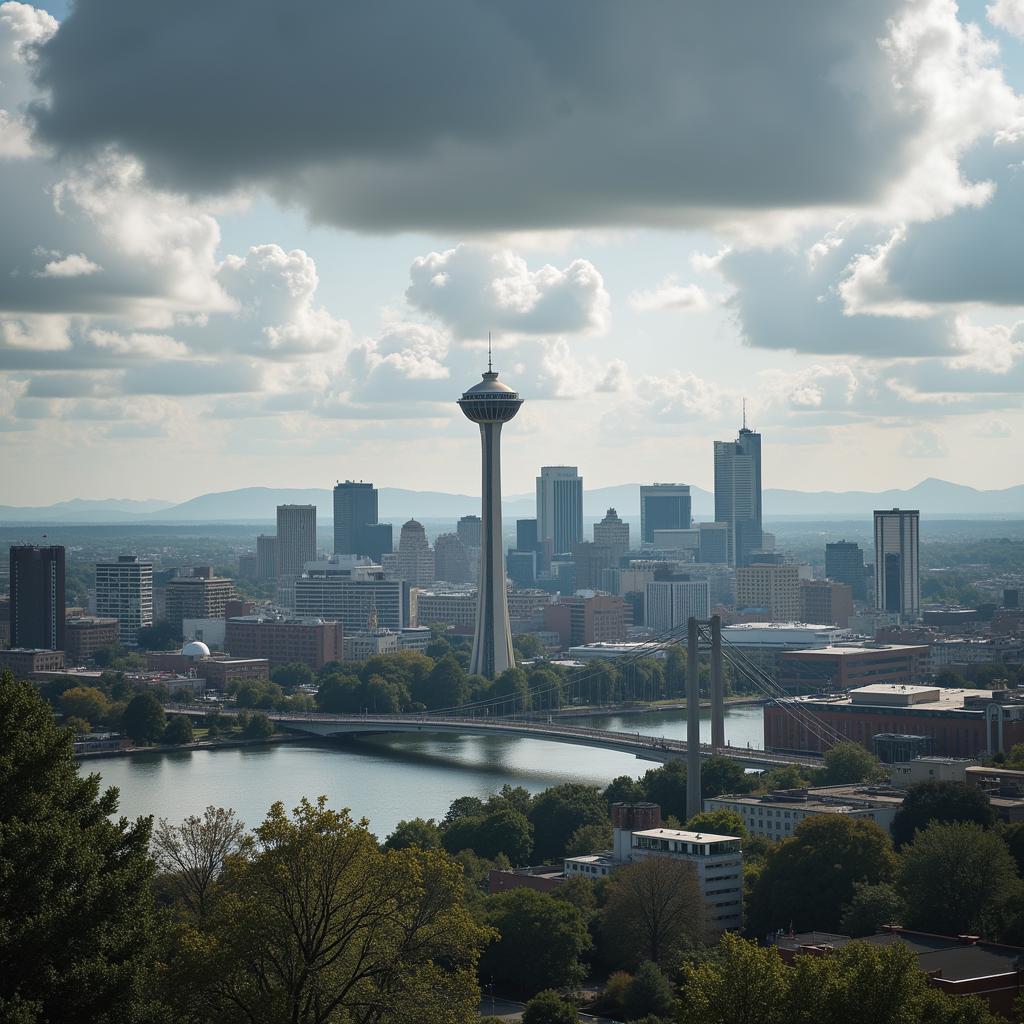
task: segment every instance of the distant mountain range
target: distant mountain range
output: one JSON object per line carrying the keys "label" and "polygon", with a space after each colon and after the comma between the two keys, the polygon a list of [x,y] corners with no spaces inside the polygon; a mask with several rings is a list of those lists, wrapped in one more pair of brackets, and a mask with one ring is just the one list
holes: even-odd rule
{"label": "distant mountain range", "polygon": [[[299,489],[254,487],[201,495],[181,503],[124,499],[90,500],[76,499],[42,507],[0,506],[0,524],[41,523],[87,524],[266,521],[274,519],[277,504],[316,504],[319,519],[333,519],[332,491],[322,488]],[[906,490],[823,492],[770,489],[764,491],[764,516],[830,519],[857,518],[870,514],[874,508],[919,508],[924,515],[1024,516],[1024,484],[1000,490],[980,490],[931,477]],[[428,519],[451,519],[479,512],[480,497],[452,493],[381,487],[379,503],[381,520]],[[625,484],[584,491],[584,516],[601,517],[610,506],[626,517],[639,516],[639,484]],[[533,493],[505,495],[502,511],[509,518],[532,516],[535,508]],[[713,494],[691,485],[694,518],[705,521],[713,515]]]}

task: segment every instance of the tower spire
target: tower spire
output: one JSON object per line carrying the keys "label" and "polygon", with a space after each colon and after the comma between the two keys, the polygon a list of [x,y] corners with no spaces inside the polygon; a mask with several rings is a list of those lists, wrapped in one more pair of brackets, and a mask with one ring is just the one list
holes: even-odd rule
{"label": "tower spire", "polygon": [[742,427],[745,431],[747,426],[746,417],[746,399],[745,396],[742,400]]}
{"label": "tower spire", "polygon": [[491,333],[489,330],[488,335],[488,373],[493,373],[492,364],[492,346]]}

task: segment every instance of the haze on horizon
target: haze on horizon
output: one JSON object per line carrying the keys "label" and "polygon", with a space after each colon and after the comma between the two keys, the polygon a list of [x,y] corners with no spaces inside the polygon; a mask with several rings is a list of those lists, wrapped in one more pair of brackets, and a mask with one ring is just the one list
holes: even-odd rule
{"label": "haze on horizon", "polygon": [[711,441],[734,436],[746,396],[749,422],[764,435],[764,487],[820,491],[904,489],[929,476],[994,490],[1023,482],[1018,438],[1024,434],[1024,0],[844,0],[828,4],[688,4],[464,0],[360,6],[251,0],[192,6],[144,0],[78,0],[46,8],[7,0],[0,14],[0,505],[43,505],[70,498],[157,498],[174,501],[245,486],[326,487],[346,476],[409,489],[479,493],[479,440],[454,403],[485,367],[487,331],[495,332],[495,369],[527,400],[503,444],[504,491],[529,492],[540,464],[578,464],[589,489],[637,479],[711,484]]}

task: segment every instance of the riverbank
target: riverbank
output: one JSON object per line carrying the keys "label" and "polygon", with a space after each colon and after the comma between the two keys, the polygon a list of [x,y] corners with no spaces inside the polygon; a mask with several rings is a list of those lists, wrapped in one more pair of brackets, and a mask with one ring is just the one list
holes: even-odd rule
{"label": "riverbank", "polygon": [[297,734],[280,733],[267,738],[249,739],[202,740],[186,744],[165,744],[136,747],[125,747],[116,749],[80,752],[75,755],[76,761],[93,760],[132,756],[140,754],[158,754],[188,751],[215,750],[268,745],[272,744],[302,742],[309,743],[314,737]]}
{"label": "riverbank", "polygon": [[[590,717],[596,715],[632,715],[681,710],[686,711],[687,701],[683,699],[645,703],[602,705],[566,708],[544,713],[557,718]],[[761,706],[767,702],[764,698],[744,696],[726,698],[726,708],[749,706]],[[701,700],[697,706],[701,709],[711,709],[710,700]]]}

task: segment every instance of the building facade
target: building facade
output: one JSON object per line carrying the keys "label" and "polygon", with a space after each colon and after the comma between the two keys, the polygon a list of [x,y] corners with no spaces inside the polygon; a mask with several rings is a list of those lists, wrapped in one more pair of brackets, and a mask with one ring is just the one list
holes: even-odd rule
{"label": "building facade", "polygon": [[917,620],[920,616],[919,539],[919,511],[894,508],[890,510],[875,510],[874,515],[875,568],[875,589],[876,607],[881,611],[897,613],[905,620]]}
{"label": "building facade", "polygon": [[553,553],[570,552],[583,536],[583,482],[576,466],[549,466],[541,468],[540,476],[536,478],[536,490],[538,543],[542,545],[550,543]]}
{"label": "building facade", "polygon": [[805,650],[792,650],[778,653],[778,683],[790,693],[828,692],[844,691],[875,683],[915,684],[925,680],[930,670],[929,647],[924,645],[870,643],[841,643]]}
{"label": "building facade", "polygon": [[428,585],[436,579],[434,551],[429,546],[424,527],[417,520],[411,519],[402,525],[398,548],[391,557],[382,559],[387,575],[392,578],[407,581],[411,587]]}
{"label": "building facade", "polygon": [[257,536],[256,542],[257,548],[256,556],[257,560],[257,578],[261,581],[271,581],[277,579],[277,535],[262,534]]}
{"label": "building facade", "polygon": [[119,640],[119,621],[116,617],[78,616],[66,619],[65,660],[68,665],[79,665],[88,660],[100,649],[117,644]]}
{"label": "building facade", "polygon": [[851,588],[853,600],[860,602],[866,602],[868,598],[867,592],[864,553],[858,544],[843,540],[826,544],[825,553],[825,573],[827,578],[847,584]]}
{"label": "building facade", "polygon": [[224,617],[227,604],[236,597],[234,583],[231,579],[214,576],[211,566],[196,566],[190,576],[180,576],[171,580],[166,587],[166,620],[181,632],[185,618],[207,619]]}
{"label": "building facade", "polygon": [[410,588],[407,582],[400,580],[384,580],[378,566],[376,577],[325,572],[312,572],[296,580],[294,586],[294,609],[297,619],[314,618],[341,623],[345,635],[366,630],[372,615],[376,614],[379,625],[397,632],[411,624]]}
{"label": "building facade", "polygon": [[630,531],[629,524],[622,521],[615,508],[609,508],[602,520],[593,526],[594,544],[610,549],[614,560],[612,564],[617,566],[630,549]]}
{"label": "building facade", "polygon": [[455,532],[438,535],[434,546],[435,580],[458,584],[469,583],[472,579],[470,567],[469,553],[465,545]]}
{"label": "building facade", "polygon": [[306,562],[316,560],[316,505],[292,505],[277,506],[276,562],[277,576],[298,576],[302,574]]}
{"label": "building facade", "polygon": [[482,521],[480,516],[470,514],[461,517],[456,523],[456,534],[466,547],[480,549],[482,544]]}
{"label": "building facade", "polygon": [[829,580],[809,580],[801,579],[799,583],[800,595],[800,619],[805,622],[831,624],[847,627],[854,610],[852,589],[848,584]]}
{"label": "building facade", "polygon": [[139,629],[152,625],[154,620],[154,584],[152,563],[141,561],[136,555],[122,555],[114,562],[96,563],[95,576],[96,612],[98,616],[117,618],[119,625],[119,639],[122,644],[132,645],[136,643]]}
{"label": "building facade", "polygon": [[378,524],[378,492],[372,483],[348,480],[337,482],[333,492],[333,521],[334,553],[372,556],[366,533],[368,527]]}
{"label": "building facade", "polygon": [[0,649],[0,669],[9,668],[18,679],[26,679],[38,672],[62,672],[65,668],[65,654],[64,650],[21,648]]}
{"label": "building facade", "polygon": [[623,598],[608,595],[580,596],[562,596],[557,603],[543,605],[543,630],[558,635],[563,651],[572,646],[625,639],[632,622],[631,607]]}
{"label": "building facade", "polygon": [[692,521],[692,499],[689,485],[670,483],[657,483],[650,485],[640,485],[641,544],[648,547],[654,543],[654,531],[659,530],[670,530],[689,529]]}
{"label": "building facade", "polygon": [[736,571],[736,609],[763,609],[771,622],[802,621],[801,609],[799,567],[795,565],[778,565],[757,564],[740,566]]}
{"label": "building facade", "polygon": [[63,546],[12,545],[9,554],[9,581],[10,589],[9,622],[10,644],[12,648],[25,648],[63,650],[65,643],[65,550]]}
{"label": "building facade", "polygon": [[647,584],[645,595],[645,624],[657,634],[663,634],[685,625],[690,617],[702,620],[709,620],[711,612],[710,588],[707,580],[656,580]]}
{"label": "building facade", "polygon": [[761,435],[749,429],[744,425],[735,441],[714,442],[715,522],[728,524],[729,562],[736,566],[750,565],[754,552],[762,548]]}
{"label": "building facade", "polygon": [[226,619],[224,646],[232,656],[240,658],[266,658],[272,667],[299,661],[317,671],[329,662],[343,659],[343,628],[341,623],[316,620],[265,618],[258,616],[246,616]]}

